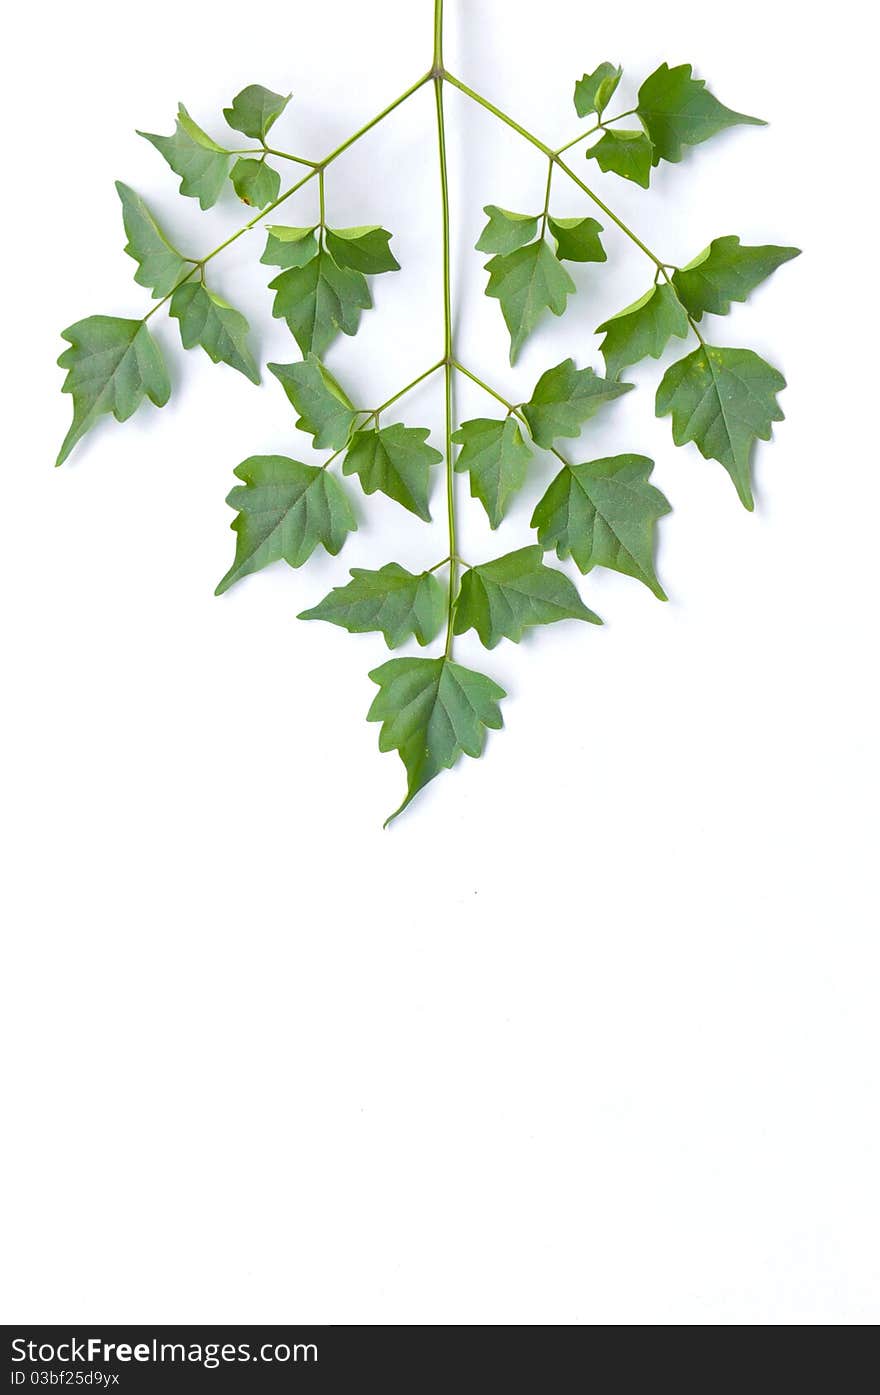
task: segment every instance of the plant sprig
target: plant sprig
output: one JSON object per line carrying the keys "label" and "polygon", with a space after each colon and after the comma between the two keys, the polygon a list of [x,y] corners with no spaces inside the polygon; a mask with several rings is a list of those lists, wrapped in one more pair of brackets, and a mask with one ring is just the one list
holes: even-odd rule
{"label": "plant sprig", "polygon": [[[256,84],[243,89],[223,112],[228,128],[256,144],[222,143],[198,125],[180,103],[172,136],[145,134],[180,179],[180,193],[210,210],[228,186],[256,211],[238,230],[200,257],[177,248],[139,193],[118,182],[128,254],[138,263],[134,278],[157,302],[138,320],[94,315],[64,330],[64,388],[73,398],[73,420],[59,453],[58,465],[103,414],[128,419],[146,398],[161,408],[171,397],[170,377],[147,322],[164,306],[178,323],[183,348],[197,347],[259,384],[260,372],[245,316],[206,284],[210,262],[315,180],[315,216],[304,224],[264,223],[267,239],[260,260],[272,269],[273,314],[287,323],[302,358],[268,365],[298,415],[295,424],[329,455],[320,467],[282,455],[252,456],[237,466],[228,502],[235,511],[236,554],[216,593],[278,560],[300,568],[319,546],[335,556],[358,526],[344,480],[355,476],[366,496],[380,491],[418,519],[429,520],[434,467],[444,467],[447,555],[414,573],[392,560],[374,570],[360,569],[299,617],[382,635],[387,646],[443,644],[439,657],[392,657],[369,674],[379,688],[367,717],[380,725],[379,749],[397,751],[407,772],[406,794],[393,819],[439,771],[482,753],[485,730],[500,728],[503,690],[488,676],[460,665],[453,657],[455,636],[472,630],[490,651],[504,639],[518,642],[529,628],[572,618],[601,625],[566,574],[546,564],[545,553],[572,559],[582,575],[600,565],[636,579],[665,601],[655,562],[657,524],[671,506],[650,480],[654,461],[638,452],[571,462],[559,442],[579,439],[586,422],[633,388],[620,374],[647,358],[660,358],[673,340],[694,337],[697,346],[667,369],[656,392],[656,415],[671,417],[674,444],[690,442],[728,471],[743,505],[752,509],[751,456],[755,440],[769,438],[785,379],[753,350],[715,345],[702,332],[705,315],[724,315],[798,250],[787,246],[743,246],[735,234],[717,237],[683,267],[663,260],[563,158],[580,145],[601,170],[648,188],[654,168],[732,126],[765,124],[722,105],[688,64],[658,67],[639,87],[637,105],[608,116],[623,70],[605,61],[575,82],[574,109],[593,123],[555,149],[446,68],[443,55],[443,0],[435,0],[432,65],[400,95],[320,160],[282,150],[267,138],[292,99]],[[523,214],[490,203],[476,249],[489,254],[486,295],[497,299],[510,336],[511,364],[545,313],[564,314],[577,290],[565,263],[606,264],[605,225],[590,214],[564,218],[553,213],[554,175],[564,176],[646,257],[652,275],[635,300],[598,326],[605,375],[566,359],[542,372],[528,401],[515,402],[464,365],[454,347],[449,186],[444,89],[451,86],[529,143],[547,161],[542,204]],[[340,228],[327,220],[326,172],[355,143],[427,85],[434,89],[443,259],[443,342],[424,370],[377,405],[357,405],[324,361],[339,334],[354,335],[372,302],[371,278],[400,270],[388,230],[376,223]],[[536,450],[552,453],[560,468],[531,515],[535,541],[479,563],[465,562],[458,553],[455,476],[464,473],[493,530],[502,526],[514,497],[526,486]],[[414,388],[442,372],[444,402],[443,450],[430,445],[428,428],[386,418]],[[453,409],[456,374],[469,380],[491,399],[494,415],[458,422]],[[297,164],[306,171],[282,193],[278,161]]]}

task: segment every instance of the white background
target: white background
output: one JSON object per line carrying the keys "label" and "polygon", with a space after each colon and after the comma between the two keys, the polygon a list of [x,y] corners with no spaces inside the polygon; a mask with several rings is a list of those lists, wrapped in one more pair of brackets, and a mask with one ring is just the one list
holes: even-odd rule
{"label": "white background", "polygon": [[[649,192],[571,160],[668,261],[686,262],[717,234],[805,249],[714,330],[716,341],[756,348],[786,373],[785,420],[756,452],[757,513],[744,512],[722,467],[672,445],[669,421],[652,417],[662,363],[633,370],[638,389],[587,429],[580,459],[624,449],[648,453],[675,511],[662,523],[659,565],[669,604],[630,579],[599,571],[580,583],[606,628],[562,624],[485,655],[470,635],[456,651],[507,687],[504,733],[433,785],[388,833],[380,825],[404,789],[398,757],[378,755],[367,670],[389,657],[380,638],[294,620],[356,565],[431,563],[447,550],[439,471],[432,530],[382,497],[355,495],[361,526],[340,557],[266,571],[213,598],[234,549],[224,497],[243,456],[277,450],[316,460],[271,375],[260,390],[199,352],[184,355],[173,322],[151,320],[173,366],[173,403],[97,429],[61,471],[51,467],[71,411],[56,366],[60,328],[90,313],[141,315],[148,302],[125,255],[114,177],[144,193],[188,250],[204,251],[245,220],[231,193],[205,216],[134,128],[170,132],[177,99],[222,140],[221,108],[249,81],[295,93],[274,142],[317,158],[410,84],[430,61],[429,0],[211,6],[153,0],[148,10],[86,0],[21,17],[6,97],[10,133],[28,151],[6,170],[4,248],[3,830],[4,1320],[871,1324],[880,1316],[877,1076],[876,289],[867,36],[854,3],[810,26],[797,6],[740,0],[734,14],[692,0],[607,6],[448,0],[447,64],[554,145],[577,133],[572,81],[606,58],[626,65],[618,111],[659,61],[692,62],[721,99],[772,124],[733,130],[658,171]],[[334,165],[327,184],[330,221],[388,225],[404,271],[374,281],[376,308],[328,360],[358,401],[386,397],[437,356],[440,328],[439,215],[433,97],[427,88]],[[609,225],[607,267],[574,268],[581,293],[508,369],[506,334],[474,246],[488,201],[525,211],[540,205],[546,166],[538,153],[454,91],[447,92],[459,352],[516,401],[563,355],[600,368],[594,326],[647,288],[651,266]],[[284,324],[272,320],[257,231],[212,264],[213,285],[250,315],[263,362],[298,356]],[[519,504],[494,538],[459,479],[463,555],[478,560],[527,543],[529,511],[554,471],[542,456]],[[440,427],[439,378],[404,403],[401,419]],[[552,203],[560,215],[595,211],[561,176]],[[458,416],[492,414],[490,400],[460,386]],[[308,189],[286,206],[288,223],[314,215]]]}

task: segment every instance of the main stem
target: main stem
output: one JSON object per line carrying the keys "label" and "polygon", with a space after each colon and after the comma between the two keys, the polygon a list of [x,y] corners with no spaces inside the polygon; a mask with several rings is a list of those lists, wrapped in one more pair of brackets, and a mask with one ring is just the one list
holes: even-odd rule
{"label": "main stem", "polygon": [[453,409],[452,397],[453,353],[451,290],[451,252],[449,198],[443,94],[443,63],[442,52],[443,0],[435,0],[433,74],[436,104],[442,212],[443,257],[444,348],[446,485],[449,550],[449,569],[445,657],[450,657],[452,651],[454,608],[457,585],[457,556],[454,475],[452,453]]}

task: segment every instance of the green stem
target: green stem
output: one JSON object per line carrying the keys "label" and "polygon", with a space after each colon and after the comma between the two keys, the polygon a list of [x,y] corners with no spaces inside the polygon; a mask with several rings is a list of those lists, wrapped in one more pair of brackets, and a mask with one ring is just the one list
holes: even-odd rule
{"label": "green stem", "polygon": [[637,107],[618,114],[612,117],[604,117],[598,120],[593,126],[582,132],[567,143],[556,150],[557,156],[572,148],[598,131],[637,112]]}
{"label": "green stem", "polygon": [[453,75],[447,72],[445,76],[445,80],[492,114],[505,124],[513,129],[550,159],[555,159],[555,153],[551,148],[493,104]]}
{"label": "green stem", "polygon": [[312,168],[317,168],[317,162],[273,148],[264,144],[257,147],[233,149],[226,152],[231,155],[242,156],[257,156],[263,161],[267,155],[297,163]]}
{"label": "green stem", "polygon": [[545,236],[549,211],[549,204],[554,162],[552,158],[548,161],[548,169],[542,218],[541,237]]}
{"label": "green stem", "polygon": [[264,148],[266,154],[275,157],[298,163],[311,168],[318,168],[318,162],[285,152],[266,146]]}
{"label": "green stem", "polygon": [[491,387],[456,359],[452,366],[484,391],[506,407],[509,412],[519,415],[518,408]]}
{"label": "green stem", "polygon": [[325,197],[324,168],[318,169],[319,193],[319,224],[323,230],[325,223]]}
{"label": "green stem", "polygon": [[432,66],[434,76],[442,76],[443,64],[443,0],[435,0],[434,9],[434,40]]}
{"label": "green stem", "polygon": [[[438,75],[434,78],[437,121],[442,213],[443,255],[444,349],[446,490],[450,565],[449,570],[445,656],[450,658],[452,650],[454,610],[457,585],[455,495],[452,450],[452,386],[453,354],[451,291],[451,259],[449,197],[443,97],[443,77]],[[442,18],[443,0],[435,0],[435,61],[442,48]]]}
{"label": "green stem", "polygon": [[344,141],[319,163],[320,166],[326,167],[337,159],[355,143],[413,95],[423,86],[431,80],[431,73],[427,72],[409,87],[398,97],[352,135]]}
{"label": "green stem", "polygon": [[444,365],[445,360],[441,359],[379,406],[372,415],[377,417],[414,388]]}

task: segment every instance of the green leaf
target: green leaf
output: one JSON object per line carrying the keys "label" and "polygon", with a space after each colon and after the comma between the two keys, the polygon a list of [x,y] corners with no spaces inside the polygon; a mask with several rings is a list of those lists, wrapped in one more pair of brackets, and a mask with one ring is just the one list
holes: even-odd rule
{"label": "green leaf", "polygon": [[477,759],[482,752],[485,729],[500,729],[503,724],[498,704],[507,694],[488,677],[445,658],[398,658],[387,661],[368,675],[380,688],[369,710],[367,720],[382,722],[378,746],[381,752],[397,750],[407,772],[407,793],[403,802],[386,821],[386,825],[404,810],[420,790],[444,769],[451,768],[462,753]]}
{"label": "green leaf", "polygon": [[353,568],[350,573],[352,581],[345,586],[335,588],[315,607],[299,614],[298,619],[320,619],[340,626],[352,633],[381,631],[389,648],[395,648],[413,635],[424,647],[435,639],[444,621],[446,600],[444,591],[434,575],[426,572],[414,575],[396,563],[390,563],[375,571]]}
{"label": "green leaf", "polygon": [[493,529],[498,527],[514,494],[523,486],[532,453],[514,417],[509,415],[506,419],[474,419],[464,422],[452,436],[452,441],[463,446],[455,462],[455,470],[460,473],[469,471],[471,495],[482,502]]}
{"label": "green leaf", "polygon": [[115,186],[121,200],[124,226],[128,240],[124,251],[139,263],[134,279],[136,283],[151,290],[155,298],[165,297],[190,270],[190,266],[165,235],[145,201],[128,186],[118,180]]}
{"label": "green leaf", "polygon": [[687,315],[668,282],[654,286],[638,300],[615,315],[598,327],[596,332],[606,334],[599,349],[605,358],[607,373],[615,379],[625,367],[636,363],[648,356],[659,359],[671,337],[686,338],[689,332]]}
{"label": "green leaf", "polygon": [[245,317],[201,283],[190,281],[178,287],[170,299],[169,314],[179,321],[181,339],[186,350],[200,344],[214,363],[223,362],[236,369],[258,385],[260,381],[260,371],[247,343],[249,324]]}
{"label": "green leaf", "polygon": [[603,262],[608,259],[599,235],[603,226],[591,217],[557,219],[550,216],[547,222],[557,244],[556,254],[559,259],[580,262]]}
{"label": "green leaf", "polygon": [[181,177],[180,192],[185,196],[198,198],[201,208],[206,210],[215,204],[225,185],[228,170],[229,152],[217,144],[190,117],[184,105],[180,102],[174,135],[166,136],[137,132],[158,149],[175,173]]}
{"label": "green leaf", "polygon": [[649,187],[654,150],[652,142],[643,131],[620,129],[605,131],[602,137],[586,151],[586,157],[596,159],[602,172],[612,172],[645,188]]}
{"label": "green leaf", "polygon": [[570,357],[544,373],[538,381],[529,402],[523,405],[522,410],[536,444],[549,449],[559,437],[578,437],[583,424],[593,416],[604,404],[621,396],[632,388],[632,384],[612,382],[597,376],[591,368],[578,370]]}
{"label": "green leaf", "polygon": [[567,298],[577,287],[545,241],[541,240],[506,255],[496,255],[486,264],[490,276],[485,295],[498,299],[511,337],[510,362],[514,364],[524,342],[537,323],[546,308],[558,317],[564,312]]}
{"label": "green leaf", "polygon": [[146,395],[157,407],[163,407],[170,397],[171,385],[161,353],[142,320],[131,320],[98,315],[81,320],[63,331],[62,336],[70,345],[59,357],[58,364],[68,371],[61,390],[73,397],[73,420],[55,463],[61,465],[77,443],[103,413],[111,413],[120,422],[128,420]]}
{"label": "green leaf", "polygon": [[246,86],[234,99],[230,108],[225,108],[223,113],[229,127],[251,138],[263,141],[271,127],[289,103],[292,93],[284,96],[258,84]]}
{"label": "green leaf", "polygon": [[519,643],[526,628],[570,618],[601,624],[600,618],[583,604],[573,583],[562,572],[544,565],[541,546],[525,547],[487,563],[472,567],[464,573],[455,610],[454,632],[460,635],[473,627],[485,647],[493,649],[503,637]]}
{"label": "green leaf", "polygon": [[665,62],[639,88],[637,113],[654,146],[653,161],[655,166],[663,159],[675,163],[682,159],[684,145],[697,145],[725,129],[738,124],[765,125],[765,121],[728,109],[706,89],[705,80],[692,78],[692,65],[684,64],[671,69]]}
{"label": "green leaf", "polygon": [[775,396],[786,386],[784,377],[753,351],[737,348],[723,348],[701,344],[696,351],[669,367],[657,390],[656,416],[672,415],[673,439],[677,446],[693,440],[704,457],[718,460],[730,474],[742,503],[750,511],[754,506],[751,484],[750,457],[755,439],[770,440],[772,423],[784,418]]}
{"label": "green leaf", "polygon": [[378,226],[360,226],[333,230],[327,229],[326,238],[327,248],[338,266],[370,275],[399,270],[400,266],[389,247],[391,233]]}
{"label": "green leaf", "polygon": [[372,302],[368,285],[362,273],[338,266],[326,249],[319,249],[318,253],[303,266],[297,266],[283,272],[270,283],[270,288],[276,292],[272,315],[285,319],[304,355],[313,352],[320,356],[324,355],[340,331],[352,337],[357,331],[362,310],[371,308]]}
{"label": "green leaf", "polygon": [[315,449],[341,449],[346,443],[357,415],[355,408],[338,382],[314,354],[310,355],[299,363],[283,364],[269,363],[268,367],[282,385],[290,402],[301,415],[296,423],[297,428],[313,436]]}
{"label": "green leaf", "polygon": [[585,74],[575,85],[573,100],[578,116],[585,117],[591,113],[601,116],[617,87],[622,75],[622,68],[603,61],[592,74]]}
{"label": "green leaf", "polygon": [[727,315],[732,301],[745,302],[749,294],[781,265],[801,254],[799,249],[772,245],[742,246],[737,235],[715,238],[689,265],[675,271],[672,278],[679,299],[694,319],[700,320],[704,313]]}
{"label": "green leaf", "polygon": [[654,464],[648,457],[626,454],[562,468],[536,507],[531,521],[545,550],[555,548],[560,559],[571,556],[583,574],[598,565],[633,577],[645,583],[660,600],[667,599],[656,575],[653,559],[656,521],[671,510],[663,494],[647,481]]}
{"label": "green leaf", "polygon": [[234,164],[230,176],[237,195],[245,204],[258,208],[263,208],[276,200],[280,191],[281,180],[278,172],[262,160],[241,158]]}
{"label": "green leaf", "polygon": [[483,211],[489,215],[489,220],[475,245],[476,250],[489,253],[508,254],[532,241],[536,237],[539,220],[537,216],[527,215],[509,211],[494,205],[486,205]]}
{"label": "green leaf", "polygon": [[266,248],[260,259],[261,263],[286,269],[303,266],[317,256],[318,244],[315,227],[289,227],[281,225],[267,225],[268,236]]}
{"label": "green leaf", "polygon": [[236,467],[234,474],[244,483],[231,489],[226,501],[229,506],[239,511],[231,526],[236,533],[236,550],[233,565],[217,586],[215,594],[220,595],[241,578],[281,559],[294,568],[303,566],[320,542],[331,556],[339,553],[349,533],[356,530],[357,523],[349,501],[339,483],[325,470],[284,456],[252,456]]}
{"label": "green leaf", "polygon": [[427,522],[431,517],[428,503],[430,466],[443,459],[441,452],[426,444],[429,433],[428,428],[410,428],[397,423],[389,427],[356,431],[343,465],[344,475],[357,474],[364,492],[369,495],[379,490]]}

